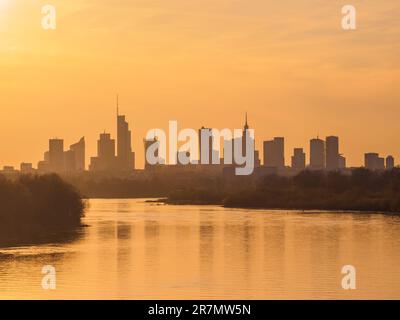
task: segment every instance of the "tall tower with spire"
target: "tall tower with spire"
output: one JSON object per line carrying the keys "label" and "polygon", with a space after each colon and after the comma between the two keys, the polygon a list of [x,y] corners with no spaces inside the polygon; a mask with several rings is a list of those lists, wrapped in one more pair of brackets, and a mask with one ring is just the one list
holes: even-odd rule
{"label": "tall tower with spire", "polygon": [[[232,141],[232,152],[233,158],[235,154],[235,147],[237,147],[237,142],[241,140],[241,150],[242,156],[246,156],[247,154],[247,147],[246,143],[247,141],[247,137],[249,137],[251,146],[254,153],[255,166],[259,166],[260,164],[258,151],[255,150],[255,142],[254,137],[251,137],[250,132],[250,127],[248,123],[248,115],[246,111],[245,116],[245,123],[243,128],[243,132],[241,137],[233,138]],[[236,163],[235,159],[233,159],[233,164],[236,166],[242,166],[237,163]]]}
{"label": "tall tower with spire", "polygon": [[249,129],[248,120],[248,116],[246,111],[245,116],[245,120],[244,131],[245,131]]}
{"label": "tall tower with spire", "polygon": [[242,154],[244,157],[247,153],[246,136],[250,137],[252,146],[252,150],[254,150],[254,161],[255,166],[260,166],[259,153],[256,149],[255,151],[255,142],[254,137],[251,138],[249,130],[250,130],[250,127],[248,123],[248,114],[246,111],[245,116],[245,122],[243,130],[242,141]]}
{"label": "tall tower with spire", "polygon": [[248,119],[248,115],[246,111],[245,116],[245,123],[243,128],[242,141],[242,154],[243,156],[246,155],[246,136],[250,134],[248,131],[249,130]]}
{"label": "tall tower with spire", "polygon": [[116,97],[116,112],[118,118],[119,112],[119,94],[117,94]]}

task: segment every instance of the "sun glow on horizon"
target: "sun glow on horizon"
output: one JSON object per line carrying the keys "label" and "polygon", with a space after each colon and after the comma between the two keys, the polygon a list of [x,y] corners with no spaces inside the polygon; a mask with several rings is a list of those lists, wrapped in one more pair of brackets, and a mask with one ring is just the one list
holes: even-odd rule
{"label": "sun glow on horizon", "polygon": [[[139,168],[144,165],[143,136],[153,127],[165,128],[172,117],[186,127],[238,128],[242,126],[242,114],[247,110],[250,116],[250,126],[256,129],[256,148],[262,150],[263,140],[278,136],[286,136],[286,159],[289,163],[294,147],[303,147],[308,153],[310,140],[318,131],[321,136],[334,134],[341,137],[342,152],[347,158],[349,167],[363,164],[363,153],[370,150],[400,158],[398,127],[395,119],[399,118],[400,93],[395,84],[400,76],[400,47],[395,45],[400,38],[400,20],[392,13],[400,11],[400,2],[396,0],[369,2],[358,0],[352,2],[359,12],[356,32],[344,31],[341,27],[341,4],[330,0],[322,7],[319,0],[305,0],[277,1],[253,0],[250,7],[247,0],[203,1],[190,0],[114,1],[104,0],[44,1],[0,0],[0,168],[5,165],[19,166],[21,161],[36,163],[41,159],[49,137],[56,135],[73,142],[81,134],[88,138],[87,156],[96,155],[98,134],[105,128],[114,128],[113,106],[115,91],[119,92],[125,105],[125,112],[133,127],[133,144]],[[42,26],[43,17],[42,8],[47,3],[52,3],[56,9],[57,30],[45,30]]]}

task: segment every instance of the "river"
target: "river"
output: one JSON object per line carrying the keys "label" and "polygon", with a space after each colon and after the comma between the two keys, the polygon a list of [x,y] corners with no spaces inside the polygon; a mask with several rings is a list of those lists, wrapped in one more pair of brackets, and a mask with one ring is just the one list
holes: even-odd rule
{"label": "river", "polygon": [[[84,222],[87,226],[83,228],[72,238],[49,243],[5,248],[0,248],[0,299],[385,299],[400,299],[400,216],[392,215],[355,213],[305,212],[278,210],[260,210],[228,209],[215,206],[176,206],[148,203],[144,199],[126,200],[91,200]],[[346,290],[342,289],[342,268],[345,264],[355,266],[356,290]],[[56,290],[46,290],[42,288],[42,268],[47,265],[53,266],[55,271]]]}

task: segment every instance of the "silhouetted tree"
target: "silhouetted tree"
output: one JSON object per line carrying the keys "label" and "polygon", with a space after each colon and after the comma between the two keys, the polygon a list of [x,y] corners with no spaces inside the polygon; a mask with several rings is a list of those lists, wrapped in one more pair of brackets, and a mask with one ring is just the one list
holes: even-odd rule
{"label": "silhouetted tree", "polygon": [[32,176],[26,175],[12,181],[0,176],[0,234],[1,238],[20,236],[28,237],[37,233],[44,233],[58,229],[70,229],[79,226],[84,212],[85,205],[81,197],[75,188],[63,181],[59,176],[55,175]]}

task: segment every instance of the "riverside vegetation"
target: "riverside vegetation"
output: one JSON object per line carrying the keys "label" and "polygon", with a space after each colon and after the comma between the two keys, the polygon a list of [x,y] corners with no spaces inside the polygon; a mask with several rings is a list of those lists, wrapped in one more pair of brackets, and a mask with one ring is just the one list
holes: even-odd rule
{"label": "riverside vegetation", "polygon": [[400,167],[389,171],[375,172],[361,168],[352,170],[350,174],[335,172],[304,171],[293,177],[285,177],[274,175],[268,175],[251,184],[244,183],[242,187],[216,188],[207,189],[191,188],[185,188],[171,192],[165,202],[172,204],[219,204],[230,207],[276,209],[325,210],[400,212]]}
{"label": "riverside vegetation", "polygon": [[386,171],[370,171],[364,168],[357,168],[345,173],[339,172],[310,171],[306,170],[292,177],[286,177],[275,175],[269,175],[261,177],[241,176],[226,179],[221,175],[203,172],[179,174],[167,173],[158,173],[147,179],[117,178],[93,178],[86,176],[67,179],[87,198],[160,198],[159,202],[171,204],[220,205],[231,207],[277,209],[319,210],[400,212],[400,168],[396,168]]}
{"label": "riverside vegetation", "polygon": [[19,241],[32,241],[44,236],[48,236],[54,234],[60,234],[60,232],[73,230],[81,226],[81,219],[84,215],[85,203],[76,189],[71,185],[65,182],[58,175],[52,174],[51,175],[35,176],[26,175],[22,176],[15,180],[10,180],[0,175],[0,242],[5,242],[15,243]]}

